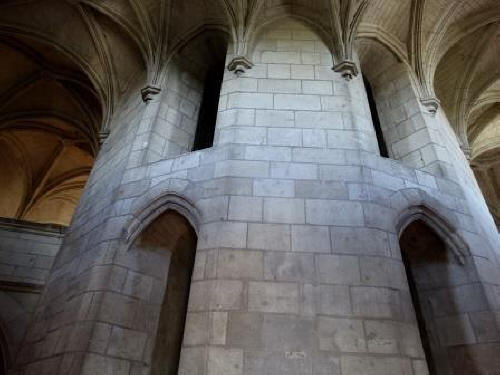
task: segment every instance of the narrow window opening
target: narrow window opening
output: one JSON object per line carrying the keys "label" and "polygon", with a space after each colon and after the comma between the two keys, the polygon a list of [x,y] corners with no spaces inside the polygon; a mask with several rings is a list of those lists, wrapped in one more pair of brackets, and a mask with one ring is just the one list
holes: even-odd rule
{"label": "narrow window opening", "polygon": [[387,146],[384,139],[379,117],[371,86],[367,79],[363,77],[365,89],[367,94],[369,106],[374,127],[380,152],[380,156],[388,158],[389,156]]}
{"label": "narrow window opening", "polygon": [[205,78],[203,94],[199,112],[198,121],[195,136],[193,151],[208,148],[213,146],[214,137],[218,110],[218,105],[225,67],[224,61],[222,60],[213,65],[208,71]]}

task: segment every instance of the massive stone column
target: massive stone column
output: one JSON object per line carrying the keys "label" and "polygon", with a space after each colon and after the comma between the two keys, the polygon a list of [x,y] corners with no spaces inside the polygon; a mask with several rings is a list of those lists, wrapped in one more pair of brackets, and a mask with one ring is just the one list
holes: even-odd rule
{"label": "massive stone column", "polygon": [[[493,251],[500,243],[491,230],[484,205],[471,208],[481,195],[457,179],[445,178],[431,169],[422,172],[404,161],[380,158],[361,76],[348,81],[332,70],[332,55],[318,35],[298,21],[283,20],[263,30],[249,59],[255,66],[238,75],[226,71],[222,88],[214,147],[189,153],[198,92],[181,76],[167,83],[145,104],[138,93],[147,84],[141,80],[131,92],[130,99],[117,114],[51,274],[42,301],[18,359],[18,369],[27,374],[149,374],[158,326],[162,326],[161,306],[169,278],[169,243],[150,250],[134,245],[163,214],[172,209],[186,218],[198,236],[183,343],[178,374],[188,375],[337,374],[426,374],[425,358],[399,247],[399,233],[416,218],[426,221],[474,272],[449,297],[460,300],[454,310],[443,315],[444,344],[455,347],[455,364],[464,357],[470,373],[483,373],[499,367],[492,352],[498,348],[498,337],[484,334],[497,331],[493,310],[499,306],[498,265]],[[173,224],[166,224],[155,236],[172,239]]]}

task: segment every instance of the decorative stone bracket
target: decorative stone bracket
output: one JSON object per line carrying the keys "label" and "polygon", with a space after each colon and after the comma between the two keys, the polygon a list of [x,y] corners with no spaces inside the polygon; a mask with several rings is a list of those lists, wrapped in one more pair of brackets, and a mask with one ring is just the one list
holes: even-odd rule
{"label": "decorative stone bracket", "polygon": [[108,139],[110,132],[108,131],[100,131],[98,134],[98,141],[100,146],[102,146],[104,142]]}
{"label": "decorative stone bracket", "polygon": [[355,76],[357,76],[359,72],[357,67],[355,63],[351,61],[343,61],[333,66],[332,70],[341,74],[344,79],[348,81],[352,80]]}
{"label": "decorative stone bracket", "polygon": [[430,114],[435,115],[437,112],[439,108],[440,104],[439,100],[435,98],[428,98],[424,99],[420,99],[422,104],[427,110]]}
{"label": "decorative stone bracket", "polygon": [[155,86],[149,85],[148,85],[142,89],[141,92],[142,100],[146,103],[152,100],[154,96],[158,94],[161,90],[161,88]]}
{"label": "decorative stone bracket", "polygon": [[247,70],[252,68],[254,66],[253,65],[246,57],[242,56],[235,56],[229,63],[227,67],[228,71],[234,71],[234,72],[238,77],[242,74]]}

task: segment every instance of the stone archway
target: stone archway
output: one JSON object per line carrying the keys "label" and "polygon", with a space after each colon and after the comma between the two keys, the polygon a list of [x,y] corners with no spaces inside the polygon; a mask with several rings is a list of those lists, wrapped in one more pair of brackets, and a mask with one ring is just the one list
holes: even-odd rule
{"label": "stone archway", "polygon": [[[427,361],[429,375],[453,374],[460,359],[460,348],[466,350],[476,343],[473,326],[476,312],[487,309],[488,304],[486,295],[482,285],[478,281],[478,276],[469,253],[463,252],[466,247],[460,248],[456,238],[451,240],[440,218],[429,216],[424,207],[407,217],[400,229],[400,249],[408,280],[409,288],[423,347]],[[480,370],[472,366],[466,374],[481,374]]]}
{"label": "stone archway", "polygon": [[191,279],[195,256],[197,239],[196,233],[189,221],[175,210],[169,209],[154,219],[142,232],[135,241],[129,251],[130,256],[138,255],[137,272],[143,275],[139,284],[143,284],[145,274],[152,284],[149,299],[146,303],[153,319],[146,324],[148,329],[146,342],[144,346],[143,359],[151,368],[151,375],[177,375],[181,348],[184,331]]}

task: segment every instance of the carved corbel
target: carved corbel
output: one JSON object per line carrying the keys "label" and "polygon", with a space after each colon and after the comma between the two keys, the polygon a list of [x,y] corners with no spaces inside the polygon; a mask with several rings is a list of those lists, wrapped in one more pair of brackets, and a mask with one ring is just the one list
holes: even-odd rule
{"label": "carved corbel", "polygon": [[154,96],[161,92],[161,88],[152,85],[148,85],[142,89],[141,92],[142,100],[146,103],[152,100]]}
{"label": "carved corbel", "polygon": [[471,160],[471,152],[470,147],[469,147],[465,145],[460,145],[460,149],[461,149],[466,159],[470,162]]}
{"label": "carved corbel", "polygon": [[110,132],[108,131],[100,131],[98,134],[98,141],[100,146],[102,146],[104,142],[108,139]]}
{"label": "carved corbel", "polygon": [[347,81],[351,80],[358,75],[359,72],[357,67],[355,63],[351,61],[343,61],[333,66],[332,70],[336,72],[341,74],[343,78]]}
{"label": "carved corbel", "polygon": [[242,56],[235,56],[229,63],[227,67],[228,70],[234,72],[238,77],[242,74],[247,70],[252,68],[254,66],[253,65],[246,57]]}
{"label": "carved corbel", "polygon": [[428,98],[424,99],[420,99],[422,104],[427,110],[430,114],[435,115],[437,112],[440,106],[440,102],[438,99],[434,98]]}

